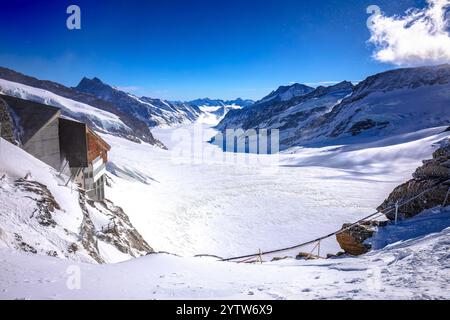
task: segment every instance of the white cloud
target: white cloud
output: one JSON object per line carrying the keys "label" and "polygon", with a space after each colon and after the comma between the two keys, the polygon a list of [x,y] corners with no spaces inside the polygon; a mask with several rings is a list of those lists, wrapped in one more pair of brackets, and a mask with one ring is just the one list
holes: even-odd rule
{"label": "white cloud", "polygon": [[375,45],[375,51],[373,55],[376,60],[401,66],[413,66],[446,63],[450,62],[450,37],[449,30],[450,8],[450,0],[427,0],[428,6],[423,9],[410,9],[402,16],[394,16],[390,17],[382,14],[377,15],[372,19],[373,23],[369,27],[372,35],[369,42]]}

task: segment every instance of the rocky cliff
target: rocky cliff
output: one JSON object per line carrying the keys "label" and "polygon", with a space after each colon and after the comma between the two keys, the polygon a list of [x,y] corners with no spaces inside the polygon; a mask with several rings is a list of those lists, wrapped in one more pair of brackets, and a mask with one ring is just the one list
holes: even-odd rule
{"label": "rocky cliff", "polygon": [[[404,220],[412,218],[426,210],[438,207],[450,206],[450,140],[446,139],[440,142],[440,148],[433,153],[432,159],[422,161],[423,165],[416,170],[413,174],[413,178],[405,183],[395,188],[385,201],[377,208],[379,212],[386,212],[386,218],[390,220],[395,220],[395,210],[391,210],[398,202],[400,205],[398,215],[398,220]],[[385,227],[390,223],[386,222],[371,221],[366,223],[350,227],[350,224],[345,224],[341,233],[336,236],[337,241],[345,252],[352,255],[360,255],[366,253],[372,249],[372,246],[366,241],[373,237],[379,229]]]}
{"label": "rocky cliff", "polygon": [[[425,210],[438,206],[443,205],[446,196],[450,186],[450,140],[441,141],[441,147],[433,153],[433,159],[423,161],[423,165],[414,172],[412,179],[394,189],[387,199],[377,209],[382,211],[398,202],[401,203],[411,198],[424,192],[430,188],[436,187],[430,192],[425,193],[416,199],[403,206],[399,209],[400,218],[410,218],[420,213]],[[390,220],[395,220],[395,213],[391,211],[385,216]]]}

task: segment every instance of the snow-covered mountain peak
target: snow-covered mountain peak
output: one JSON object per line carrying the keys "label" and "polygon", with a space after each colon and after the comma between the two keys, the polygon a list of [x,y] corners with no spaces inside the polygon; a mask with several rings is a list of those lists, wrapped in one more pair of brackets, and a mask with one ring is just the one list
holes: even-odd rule
{"label": "snow-covered mountain peak", "polygon": [[371,76],[358,84],[355,88],[353,96],[355,97],[359,97],[367,95],[375,91],[381,91],[385,92],[402,89],[416,89],[423,86],[427,86],[442,85],[450,83],[450,64],[445,64],[441,65],[428,67],[408,68],[399,69],[388,71]]}
{"label": "snow-covered mountain peak", "polygon": [[297,83],[287,86],[281,86],[276,90],[275,90],[265,97],[257,103],[261,103],[271,101],[287,101],[295,97],[301,96],[314,91],[314,88],[302,84]]}
{"label": "snow-covered mountain peak", "polygon": [[118,92],[120,91],[112,86],[105,84],[103,81],[96,77],[90,79],[84,76],[76,88],[78,91],[83,92],[87,92],[93,94],[95,91],[96,95],[103,95],[105,96],[110,95],[114,92]]}
{"label": "snow-covered mountain peak", "polygon": [[[124,137],[135,142],[143,141],[155,145],[162,146],[160,142],[155,139],[146,123],[121,110],[115,104],[99,98],[91,94],[81,92],[52,81],[42,80],[22,74],[10,69],[0,67],[0,91],[6,95],[17,97],[61,108],[64,115],[87,123],[89,126],[98,131],[107,132],[114,135]],[[91,82],[98,87],[103,87],[101,81],[95,81],[85,78],[82,81],[83,85]],[[119,121],[105,121],[105,114],[109,120],[115,118]]]}
{"label": "snow-covered mountain peak", "polygon": [[[281,133],[283,138],[289,138],[295,128],[300,127],[327,112],[351,93],[353,89],[353,85],[349,82],[344,81],[333,86],[325,87],[319,87],[315,89],[301,85],[285,86],[278,89],[278,93],[273,93],[266,98],[243,110],[234,110],[228,113],[216,128],[223,130],[227,128],[237,128],[250,129],[254,128],[277,129],[284,129]],[[283,98],[295,92],[299,94],[284,102]]]}
{"label": "snow-covered mountain peak", "polygon": [[151,127],[176,125],[184,123],[189,123],[196,120],[201,113],[200,109],[195,106],[183,103],[174,103],[161,99],[157,99],[146,97],[139,97],[133,94],[127,93],[109,85],[96,78],[90,79],[84,77],[75,89],[81,92],[93,95],[116,105],[121,111],[147,123],[147,125]]}
{"label": "snow-covered mountain peak", "polygon": [[255,103],[253,100],[247,99],[238,98],[234,100],[211,99],[209,98],[201,98],[203,99],[199,99],[193,100],[188,102],[188,104],[193,105],[199,107],[216,107],[233,106],[237,106],[243,108],[253,105]]}
{"label": "snow-covered mountain peak", "polygon": [[328,87],[322,86],[317,87],[314,91],[305,95],[305,98],[316,97],[328,94],[335,92],[344,91],[351,91],[354,89],[354,85],[351,82],[347,81],[343,81],[339,83]]}

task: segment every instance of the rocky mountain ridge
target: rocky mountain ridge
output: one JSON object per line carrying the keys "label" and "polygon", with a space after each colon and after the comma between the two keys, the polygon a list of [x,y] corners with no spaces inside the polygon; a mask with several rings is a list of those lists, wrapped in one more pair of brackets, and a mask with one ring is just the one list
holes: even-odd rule
{"label": "rocky mountain ridge", "polygon": [[[86,94],[52,81],[42,80],[19,73],[9,69],[0,67],[0,78],[12,82],[47,91],[62,97],[86,104],[100,110],[105,111],[118,116],[129,129],[119,127],[113,128],[109,127],[105,128],[94,118],[84,113],[70,113],[66,110],[62,110],[64,114],[75,119],[85,122],[93,128],[113,134],[136,142],[143,141],[153,145],[162,146],[162,144],[154,138],[146,123],[123,112],[115,105],[104,100],[99,99],[92,95]],[[7,90],[0,85],[0,90],[7,94],[20,97],[25,98],[21,92],[15,88],[11,90]],[[45,103],[49,100],[44,97],[33,96],[35,97],[26,97],[37,102]]]}

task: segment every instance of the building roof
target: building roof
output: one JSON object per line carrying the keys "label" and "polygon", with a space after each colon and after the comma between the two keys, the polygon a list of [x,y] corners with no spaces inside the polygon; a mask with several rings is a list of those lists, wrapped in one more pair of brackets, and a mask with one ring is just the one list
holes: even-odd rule
{"label": "building roof", "polygon": [[0,98],[5,101],[13,112],[14,113],[15,121],[18,121],[19,128],[18,129],[21,142],[24,146],[41,130],[54,120],[60,116],[60,109],[39,103],[34,102],[0,94]]}

